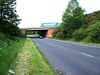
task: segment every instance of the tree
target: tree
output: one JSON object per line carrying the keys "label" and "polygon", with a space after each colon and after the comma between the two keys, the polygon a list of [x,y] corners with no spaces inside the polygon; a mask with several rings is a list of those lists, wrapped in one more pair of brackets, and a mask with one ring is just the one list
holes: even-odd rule
{"label": "tree", "polygon": [[70,38],[73,32],[77,29],[82,25],[84,24],[84,12],[81,7],[80,7],[78,2],[76,1],[78,0],[70,0],[68,4],[67,8],[64,13],[62,19],[62,28],[61,28],[63,33],[65,34],[65,38]]}
{"label": "tree", "polygon": [[[13,35],[13,36],[18,35],[17,33],[19,33],[19,28],[17,26],[20,23],[21,19],[19,19],[19,16],[16,14],[16,8],[15,5],[16,5],[16,0],[0,0],[0,31],[6,33],[7,34]],[[13,31],[14,31],[14,32]],[[13,33],[12,32],[13,32]]]}
{"label": "tree", "polygon": [[16,9],[15,4],[16,6],[16,0],[1,0],[0,3],[0,11],[1,9],[0,14],[1,12],[0,16],[1,20],[4,20],[12,23],[16,25],[17,25],[20,20],[18,15],[16,13]]}

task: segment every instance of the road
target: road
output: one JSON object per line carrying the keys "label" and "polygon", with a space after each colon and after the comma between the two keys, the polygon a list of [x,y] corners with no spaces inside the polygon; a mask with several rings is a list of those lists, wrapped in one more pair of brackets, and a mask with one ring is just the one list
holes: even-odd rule
{"label": "road", "polygon": [[98,46],[84,45],[77,43],[67,42],[58,40],[50,39],[46,38],[42,39],[37,38],[33,39],[35,38],[31,39],[36,43],[37,46],[43,54],[47,60],[52,66],[54,69],[60,73],[63,73],[60,75],[100,75],[100,46]]}

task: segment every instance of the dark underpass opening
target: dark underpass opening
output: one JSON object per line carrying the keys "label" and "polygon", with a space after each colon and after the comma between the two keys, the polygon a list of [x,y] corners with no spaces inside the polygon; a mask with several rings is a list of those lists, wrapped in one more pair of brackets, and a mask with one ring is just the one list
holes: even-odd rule
{"label": "dark underpass opening", "polygon": [[27,30],[26,34],[27,36],[36,38],[42,36],[44,39],[46,37],[47,33],[48,30]]}

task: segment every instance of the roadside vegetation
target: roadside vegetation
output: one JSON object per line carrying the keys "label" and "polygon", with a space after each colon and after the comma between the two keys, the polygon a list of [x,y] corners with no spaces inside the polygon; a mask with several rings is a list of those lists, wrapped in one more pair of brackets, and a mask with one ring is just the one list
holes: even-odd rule
{"label": "roadside vegetation", "polygon": [[56,75],[56,74],[53,70],[52,68],[48,63],[43,56],[39,51],[37,47],[35,45],[30,38],[27,38],[25,42],[23,47],[19,49],[21,50],[18,52],[16,59],[15,57],[15,61],[14,61],[9,69],[11,72],[8,71],[7,75]]}
{"label": "roadside vegetation", "polygon": [[[25,40],[26,39],[21,39],[17,41],[13,41],[10,39],[5,37],[5,39],[1,40],[0,38],[0,75],[5,75],[5,74],[13,61],[16,57],[17,53],[18,53],[19,49],[23,47]],[[10,41],[9,42],[9,43],[6,42]]]}
{"label": "roadside vegetation", "polygon": [[[20,28],[19,30],[18,24],[19,24],[21,20],[17,14],[16,13],[16,0],[0,0],[0,75],[55,75],[55,73],[52,68],[45,59],[39,51],[35,45],[31,40],[32,39],[29,39],[22,37],[24,35],[20,33]],[[35,34],[34,33],[34,37],[39,37],[39,35]]]}
{"label": "roadside vegetation", "polygon": [[67,8],[64,13],[62,17],[62,22],[60,26],[56,28],[55,29],[54,34],[53,32],[53,37],[59,39],[74,41],[82,42],[91,43],[100,43],[100,10],[92,13],[86,14],[86,11],[82,9],[78,2],[76,1],[78,0],[70,0],[68,4]]}
{"label": "roadside vegetation", "polygon": [[39,38],[41,36],[37,33],[33,32],[27,32],[26,38],[27,37]]}
{"label": "roadside vegetation", "polygon": [[[17,14],[16,13],[16,7],[15,9],[16,4],[16,0],[0,0],[0,75],[4,75],[4,74],[7,70],[11,62],[12,62],[16,55],[18,51],[17,48],[18,46],[18,48],[22,46],[22,43],[21,45],[19,37],[20,35],[20,30],[17,25],[19,24],[21,20]],[[19,43],[20,46],[17,45],[18,41]],[[17,47],[14,47],[15,46]]]}

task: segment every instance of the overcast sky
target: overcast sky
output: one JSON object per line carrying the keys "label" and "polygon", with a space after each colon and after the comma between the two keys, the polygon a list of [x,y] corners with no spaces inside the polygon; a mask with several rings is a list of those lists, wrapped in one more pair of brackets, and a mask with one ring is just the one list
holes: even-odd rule
{"label": "overcast sky", "polygon": [[[66,7],[67,9],[68,0],[17,0],[17,12],[20,17],[22,20],[20,25],[18,26],[21,28],[34,27],[38,27],[42,24],[40,23],[56,22],[61,22],[62,16],[65,9]],[[84,9],[85,9],[87,13],[90,13],[94,11],[100,10],[100,0],[78,0],[78,1],[82,7]]]}

